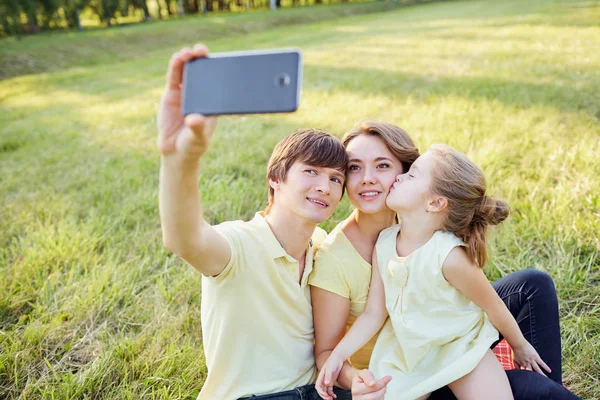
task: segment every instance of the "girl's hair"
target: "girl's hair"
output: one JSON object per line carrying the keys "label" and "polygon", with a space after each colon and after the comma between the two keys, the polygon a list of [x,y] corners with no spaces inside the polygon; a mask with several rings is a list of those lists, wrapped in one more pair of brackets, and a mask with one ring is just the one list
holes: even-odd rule
{"label": "girl's hair", "polygon": [[414,144],[409,135],[401,128],[392,124],[368,120],[365,120],[357,124],[342,137],[342,144],[346,147],[355,138],[364,134],[378,137],[383,141],[394,156],[401,162],[404,172],[408,171],[413,163],[419,156],[418,148]]}
{"label": "girl's hair", "polygon": [[488,225],[497,225],[506,219],[511,210],[505,201],[486,196],[486,181],[481,169],[477,166],[463,154],[445,145],[435,144],[428,150],[433,154],[434,161],[431,176],[431,191],[446,198],[448,202],[448,213],[443,229],[453,233],[465,242],[468,256],[482,269],[485,265],[487,260],[486,241],[486,233]]}

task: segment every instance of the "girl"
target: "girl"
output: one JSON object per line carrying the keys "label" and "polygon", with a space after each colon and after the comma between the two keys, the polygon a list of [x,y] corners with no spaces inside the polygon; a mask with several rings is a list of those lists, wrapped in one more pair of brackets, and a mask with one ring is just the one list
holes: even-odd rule
{"label": "girl", "polygon": [[[346,191],[354,211],[331,232],[318,250],[310,280],[315,332],[315,355],[317,366],[321,368],[331,352],[364,309],[371,279],[371,260],[375,243],[380,232],[396,222],[395,212],[389,209],[384,202],[397,175],[406,172],[420,154],[407,133],[396,125],[373,121],[363,121],[346,133],[342,141],[351,160],[346,178]],[[541,374],[525,370],[526,366],[506,372],[515,398],[523,400],[538,400],[552,398],[578,399],[561,385],[561,347],[558,304],[554,283],[548,274],[535,269],[522,269],[491,283],[517,321],[524,335],[551,368],[549,379]],[[361,399],[363,395],[370,400],[383,398],[389,377],[380,377],[379,381],[367,370],[376,337],[346,361],[336,383],[343,388],[352,388],[355,400]],[[456,400],[447,386],[431,395],[432,400]],[[338,400],[344,396],[338,391]]]}
{"label": "girl", "polygon": [[[481,270],[486,261],[485,232],[487,225],[500,223],[509,214],[506,203],[485,197],[485,182],[480,170],[462,155],[444,146],[435,146],[414,164],[408,173],[399,177],[387,199],[387,205],[402,217],[402,230],[399,224],[381,232],[373,259],[373,273],[369,299],[365,312],[360,316],[348,334],[336,348],[322,368],[316,385],[323,398],[330,398],[332,384],[339,374],[343,361],[363,345],[382,325],[389,311],[390,321],[379,338],[370,365],[376,376],[388,373],[393,378],[387,389],[392,398],[425,398],[434,390],[447,384],[461,397],[473,397],[473,393],[483,397],[513,398],[505,375],[489,347],[499,336],[483,309],[513,347],[517,364],[531,368],[551,371],[523,336],[511,315],[487,281]],[[364,197],[377,198],[383,191],[372,190],[359,194]]]}

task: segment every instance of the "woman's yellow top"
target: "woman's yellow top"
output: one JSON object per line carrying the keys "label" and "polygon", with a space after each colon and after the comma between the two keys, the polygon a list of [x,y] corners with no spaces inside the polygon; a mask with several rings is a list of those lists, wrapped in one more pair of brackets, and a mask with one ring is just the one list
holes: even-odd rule
{"label": "woman's yellow top", "polygon": [[[309,280],[309,284],[339,295],[350,300],[350,309],[346,327],[346,331],[350,329],[355,320],[364,310],[366,303],[370,284],[372,267],[370,263],[366,262],[354,247],[342,230],[342,222],[336,226],[321,244],[316,253],[313,270]],[[353,367],[360,369],[367,369],[377,336],[376,334],[364,347],[351,356],[349,360]]]}

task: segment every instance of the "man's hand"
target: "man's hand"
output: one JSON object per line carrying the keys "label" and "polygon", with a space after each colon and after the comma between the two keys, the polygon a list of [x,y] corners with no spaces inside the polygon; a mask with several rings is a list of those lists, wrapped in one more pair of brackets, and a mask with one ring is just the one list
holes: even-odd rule
{"label": "man's hand", "polygon": [[208,117],[198,114],[191,114],[185,117],[181,114],[182,85],[184,64],[190,60],[208,55],[208,49],[203,45],[197,45],[192,49],[186,48],[173,55],[169,64],[166,87],[162,97],[158,113],[158,146],[161,156],[176,155],[183,160],[197,161],[206,150],[216,126],[217,117]]}
{"label": "man's hand", "polygon": [[385,396],[387,385],[392,379],[390,376],[386,376],[378,380],[375,379],[370,370],[360,370],[354,378],[352,382],[352,400],[382,400]]}

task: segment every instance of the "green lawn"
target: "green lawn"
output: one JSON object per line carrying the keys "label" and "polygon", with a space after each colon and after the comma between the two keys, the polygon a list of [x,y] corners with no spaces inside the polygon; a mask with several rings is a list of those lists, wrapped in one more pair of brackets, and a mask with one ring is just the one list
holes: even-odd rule
{"label": "green lawn", "polygon": [[[404,126],[423,150],[434,142],[445,142],[467,153],[486,171],[490,192],[508,200],[514,211],[511,219],[493,232],[488,276],[493,279],[522,268],[539,268],[554,277],[560,297],[565,383],[585,399],[600,399],[600,94],[600,0],[485,0],[446,2],[409,7],[380,4],[382,12],[332,19],[340,9],[344,14],[363,13],[362,5],[286,10],[282,19],[270,21],[268,13],[206,18],[201,17],[88,32],[27,37],[21,42],[0,39],[0,142],[0,398],[31,399],[127,398],[194,399],[206,375],[200,337],[200,276],[162,249],[157,202],[159,157],[156,148],[155,114],[169,57],[176,49],[204,40],[213,51],[274,47],[300,47],[305,55],[305,79],[301,107],[295,114],[223,118],[204,162],[201,189],[209,221],[248,218],[265,203],[264,169],[274,143],[298,127],[319,127],[340,135],[365,116]],[[330,229],[350,211],[345,199],[325,228]],[[282,26],[287,19],[297,25]]]}

